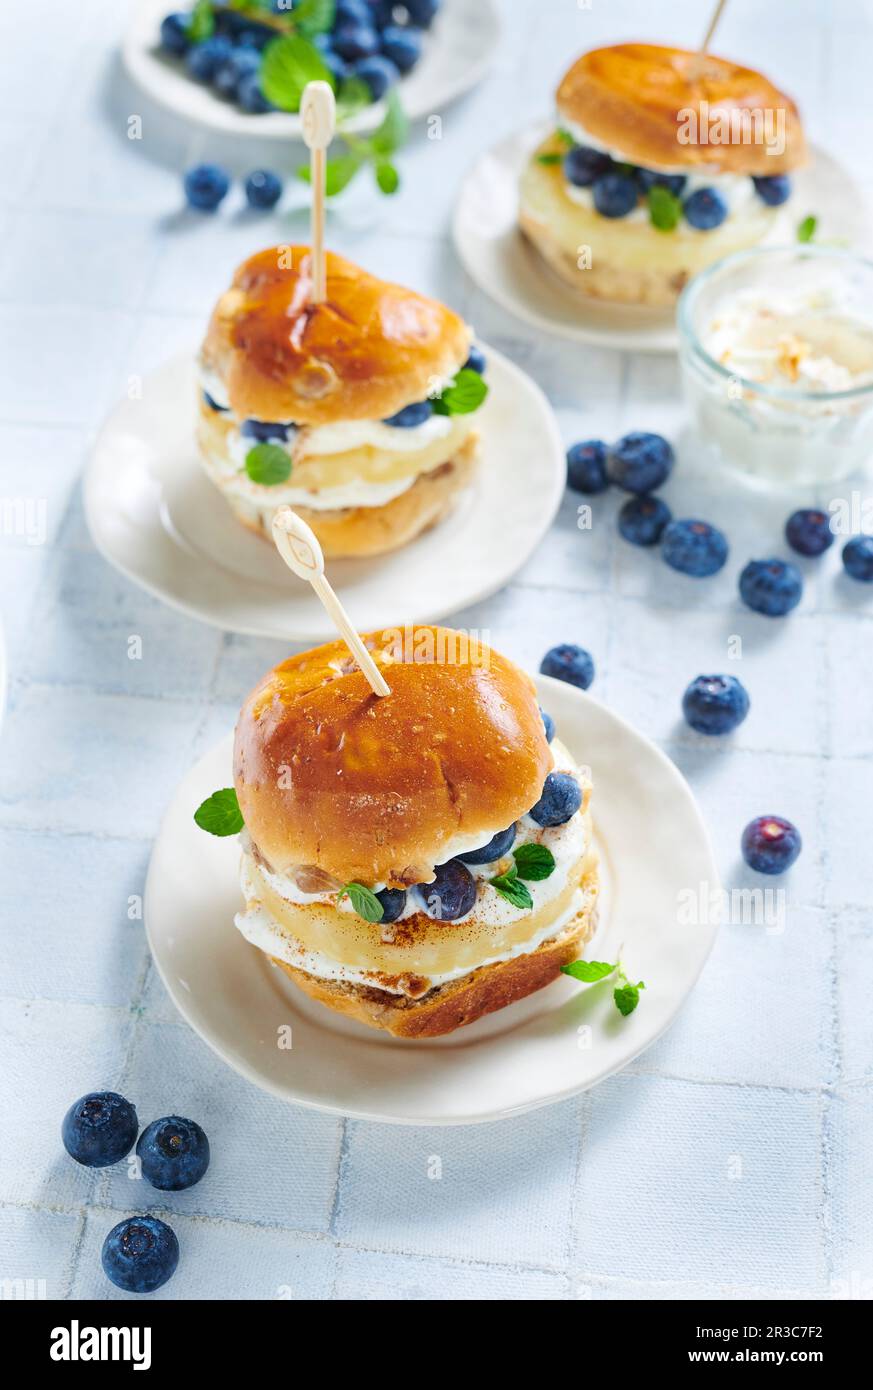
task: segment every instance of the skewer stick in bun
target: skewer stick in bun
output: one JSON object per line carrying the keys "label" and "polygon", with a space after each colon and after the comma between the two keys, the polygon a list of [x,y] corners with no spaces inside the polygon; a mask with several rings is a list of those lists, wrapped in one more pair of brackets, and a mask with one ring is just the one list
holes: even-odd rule
{"label": "skewer stick in bun", "polygon": [[324,239],[325,205],[326,153],[335,131],[335,101],[332,87],[325,81],[312,81],[305,87],[300,107],[303,137],[310,152],[311,214],[312,290],[312,303],[323,303],[326,297],[326,279]]}

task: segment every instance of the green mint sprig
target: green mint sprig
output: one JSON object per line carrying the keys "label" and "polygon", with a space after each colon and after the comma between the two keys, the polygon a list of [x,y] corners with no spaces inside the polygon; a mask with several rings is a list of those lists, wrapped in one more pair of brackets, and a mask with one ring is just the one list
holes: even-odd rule
{"label": "green mint sprig", "polygon": [[463,368],[456,374],[451,383],[437,396],[432,399],[433,413],[441,415],[454,415],[470,413],[478,409],[488,395],[488,387],[480,373],[468,368]]}
{"label": "green mint sprig", "polygon": [[521,909],[529,909],[533,907],[533,898],[524,881],[539,881],[549,877],[555,868],[555,860],[551,851],[545,846],[533,843],[520,845],[513,853],[514,864],[503,873],[487,880],[498,892],[515,906]]}
{"label": "green mint sprig", "polygon": [[382,920],[384,913],[384,908],[374,892],[362,884],[352,881],[343,886],[337,897],[337,903],[348,897],[356,913],[365,920],[372,923],[376,923]]}
{"label": "green mint sprig", "polygon": [[[537,155],[537,162],[547,166],[560,164],[564,156],[562,152],[552,151]],[[560,143],[566,150],[572,148],[575,142],[571,134],[562,128],[558,128],[551,139]]]}
{"label": "green mint sprig", "polygon": [[291,475],[292,463],[288,453],[278,445],[264,442],[255,445],[248,451],[245,461],[245,471],[251,481],[264,486],[274,486],[285,482]]}
{"label": "green mint sprig", "polygon": [[647,198],[650,220],[653,226],[660,231],[671,231],[675,229],[682,217],[682,201],[667,188],[661,185],[655,184],[648,191]]}
{"label": "green mint sprig", "polygon": [[304,89],[309,82],[316,80],[325,81],[334,87],[334,79],[317,48],[306,38],[298,34],[288,34],[277,37],[266,46],[260,70],[260,86],[265,97],[276,107],[291,112],[299,111]]}
{"label": "green mint sprig", "polygon": [[810,243],[814,239],[818,224],[818,218],[814,215],[808,215],[799,224],[797,230],[797,240],[801,243]]}
{"label": "green mint sprig", "polygon": [[186,34],[191,43],[199,43],[211,37],[215,29],[215,17],[214,10],[211,0],[197,0],[190,14],[186,28]]}
{"label": "green mint sprig", "polygon": [[215,836],[222,837],[239,834],[245,826],[235,789],[231,787],[216,791],[201,804],[194,814],[194,819],[199,828]]}
{"label": "green mint sprig", "polygon": [[579,960],[561,967],[562,972],[584,983],[596,983],[617,971],[617,982],[613,992],[613,998],[616,1008],[625,1018],[635,1010],[639,1002],[640,991],[646,988],[645,983],[641,981],[634,983],[629,980],[620,962],[611,963],[599,961]]}
{"label": "green mint sprig", "polygon": [[533,908],[533,899],[528,888],[519,877],[517,865],[513,864],[507,871],[488,880],[498,893],[509,901],[513,906],[525,910]]}

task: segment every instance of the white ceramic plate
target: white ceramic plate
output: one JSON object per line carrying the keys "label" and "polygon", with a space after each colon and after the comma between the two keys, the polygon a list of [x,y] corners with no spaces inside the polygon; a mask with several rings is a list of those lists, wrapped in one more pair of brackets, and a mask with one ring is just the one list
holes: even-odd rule
{"label": "white ceramic plate", "polygon": [[[269,542],[244,529],[200,467],[193,435],[197,395],[193,359],[184,356],[172,360],[144,379],[141,399],[119,402],[98,437],[84,480],[85,511],[92,538],[105,558],[146,590],[189,615],[226,630],[296,641],[316,641],[336,635],[321,605],[305,582],[294,577]],[[479,473],[451,516],[407,547],[380,558],[329,561],[328,575],[360,630],[375,629],[396,622],[433,621],[494,594],[522,566],[554,519],[565,486],[565,450],[550,406],[538,386],[500,354],[485,345],[489,395],[477,418],[484,445]]]}
{"label": "white ceramic plate", "polygon": [[[194,826],[193,811],[208,794],[231,781],[231,738],[227,738],[185,776],[163,821],[152,855],[145,895],[145,926],[157,968],[182,1016],[229,1065],[258,1086],[287,1100],[325,1111],[394,1123],[453,1124],[499,1119],[569,1097],[624,1067],[668,1027],[697,979],[712,946],[716,929],[713,924],[679,925],[678,893],[704,883],[717,890],[718,877],[706,831],[689,788],[673,764],[655,747],[596,701],[566,684],[539,677],[540,699],[556,720],[559,736],[593,772],[595,821],[604,887],[599,927],[586,953],[591,959],[623,959],[629,973],[647,984],[636,1012],[624,1020],[613,1007],[611,983],[582,987],[566,978],[445,1038],[418,1042],[396,1039],[343,1018],[304,996],[232,924],[240,903],[237,842],[213,838]],[[280,1051],[276,1039],[290,1024],[293,1048]]]}
{"label": "white ceramic plate", "polygon": [[[301,137],[300,119],[296,114],[280,112],[250,115],[218,97],[210,88],[189,78],[182,64],[159,50],[160,21],[174,8],[172,0],[140,0],[133,7],[122,50],[124,64],[133,81],[153,99],[182,118],[229,135],[288,140]],[[411,73],[402,79],[398,90],[406,113],[412,120],[436,112],[481,81],[495,53],[499,35],[499,22],[492,0],[446,0],[426,37],[423,55]],[[375,129],[384,115],[384,103],[376,103],[348,121],[346,129],[362,132]]]}
{"label": "white ceramic plate", "polygon": [[[560,336],[603,347],[660,353],[678,351],[674,311],[579,301],[541,259],[517,228],[518,183],[528,158],[551,127],[542,123],[504,138],[476,162],[462,184],[453,219],[454,243],[461,261],[474,282],[496,302],[526,322]],[[837,239],[852,244],[864,241],[867,223],[861,191],[842,167],[821,149],[812,147],[810,164],[794,176],[799,217],[811,212],[819,218],[817,240]]]}

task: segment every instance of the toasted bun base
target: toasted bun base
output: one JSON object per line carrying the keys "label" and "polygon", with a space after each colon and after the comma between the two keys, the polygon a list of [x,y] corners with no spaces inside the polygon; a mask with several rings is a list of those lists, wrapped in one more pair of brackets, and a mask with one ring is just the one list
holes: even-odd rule
{"label": "toasted bun base", "polygon": [[[379,555],[398,549],[438,523],[452,510],[460,494],[471,482],[477,470],[479,455],[479,435],[473,431],[450,461],[420,475],[410,488],[383,506],[347,508],[335,511],[317,510],[295,505],[295,512],[306,521],[315,533],[327,558]],[[229,505],[243,525],[273,544],[270,528],[272,512],[268,518],[253,503],[224,494]]]}
{"label": "toasted bun base", "polygon": [[581,884],[586,896],[585,906],[557,938],[548,940],[528,954],[477,969],[462,977],[436,988],[417,1000],[358,985],[323,980],[276,959],[272,962],[285,971],[295,984],[313,999],[346,1016],[399,1037],[422,1039],[444,1035],[517,1001],[555,981],[564,965],[578,959],[595,929],[597,917],[598,877],[595,867]]}
{"label": "toasted bun base", "polygon": [[[593,50],[581,56],[564,76],[555,99],[561,118],[581,126],[609,151],[645,168],[678,169],[705,166],[720,172],[766,175],[785,173],[806,162],[806,146],[799,114],[794,102],[757,71],[709,54],[701,61],[697,52],[648,44],[628,43]],[[778,128],[767,129],[759,115],[760,129],[750,119],[749,132],[759,137],[758,143],[684,143],[678,138],[686,111],[700,112],[702,102],[708,103],[711,125],[720,110],[741,113],[784,113],[784,151],[770,154],[762,137],[778,135]]]}

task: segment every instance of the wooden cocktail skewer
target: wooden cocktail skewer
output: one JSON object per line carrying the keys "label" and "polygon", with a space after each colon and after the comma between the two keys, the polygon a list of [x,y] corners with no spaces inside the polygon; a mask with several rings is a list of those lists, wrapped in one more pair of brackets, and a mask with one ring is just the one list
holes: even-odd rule
{"label": "wooden cocktail skewer", "polygon": [[303,137],[310,152],[311,216],[312,303],[322,303],[326,298],[326,276],[324,240],[325,204],[326,152],[335,131],[335,102],[333,90],[326,81],[311,81],[304,89],[300,109]]}
{"label": "wooden cocktail skewer", "polygon": [[352,653],[375,694],[382,697],[390,695],[391,690],[368,651],[324,573],[324,558],[319,542],[310,527],[286,504],[277,509],[272,522],[273,539],[284,561],[297,576],[309,582]]}
{"label": "wooden cocktail skewer", "polygon": [[696,58],[692,63],[689,70],[689,80],[697,80],[705,67],[706,57],[727,2],[727,0],[717,0],[716,4],[702,43],[698,51]]}

